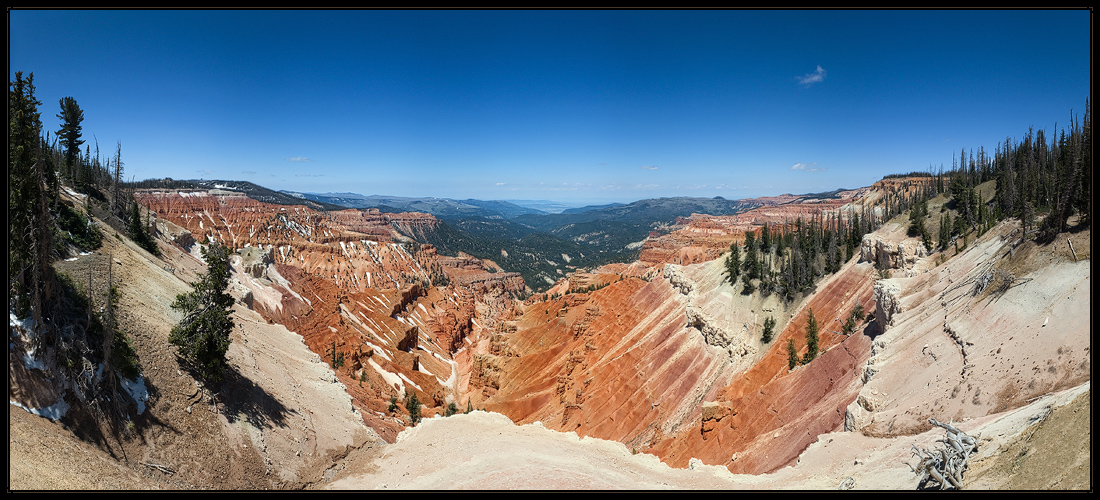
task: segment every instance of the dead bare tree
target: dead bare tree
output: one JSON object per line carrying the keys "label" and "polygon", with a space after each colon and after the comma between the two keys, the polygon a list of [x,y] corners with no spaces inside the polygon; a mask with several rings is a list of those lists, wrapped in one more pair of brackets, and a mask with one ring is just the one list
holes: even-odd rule
{"label": "dead bare tree", "polygon": [[956,428],[950,423],[946,424],[939,422],[933,418],[928,420],[932,425],[945,428],[945,437],[937,442],[944,446],[934,449],[920,449],[913,445],[913,453],[921,459],[916,466],[910,465],[912,471],[920,476],[919,488],[929,488],[938,485],[938,489],[963,489],[962,480],[963,474],[967,468],[967,462],[970,456],[977,451],[977,440]]}

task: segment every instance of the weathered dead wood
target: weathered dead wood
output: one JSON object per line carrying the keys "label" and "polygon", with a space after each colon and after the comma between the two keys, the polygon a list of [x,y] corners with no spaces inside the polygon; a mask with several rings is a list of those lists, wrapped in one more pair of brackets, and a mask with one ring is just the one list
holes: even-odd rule
{"label": "weathered dead wood", "polygon": [[939,422],[934,419],[928,419],[931,424],[945,429],[945,437],[937,442],[945,446],[930,450],[922,450],[913,445],[913,453],[921,459],[916,466],[910,465],[911,469],[920,476],[919,488],[939,487],[937,489],[963,489],[962,477],[967,468],[967,462],[972,453],[977,452],[977,440],[956,428],[952,424]]}
{"label": "weathered dead wood", "polygon": [[162,465],[146,462],[142,464],[147,467],[155,469],[165,473],[174,475],[176,472],[172,469]]}
{"label": "weathered dead wood", "polygon": [[852,489],[855,485],[855,481],[853,477],[848,476],[837,486],[836,490],[848,490]]}

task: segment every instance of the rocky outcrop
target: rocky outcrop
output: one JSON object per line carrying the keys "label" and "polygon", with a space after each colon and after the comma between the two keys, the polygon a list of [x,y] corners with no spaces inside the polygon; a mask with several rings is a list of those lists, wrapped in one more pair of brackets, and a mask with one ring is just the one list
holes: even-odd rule
{"label": "rocky outcrop", "polygon": [[872,263],[877,267],[885,269],[904,269],[912,266],[919,259],[928,256],[926,248],[916,240],[890,242],[875,234],[864,235],[860,248],[860,261]]}
{"label": "rocky outcrop", "polygon": [[173,241],[181,246],[186,251],[190,252],[192,247],[196,242],[192,234],[188,231],[182,231],[172,239]]}
{"label": "rocky outcrop", "polygon": [[718,429],[723,419],[730,416],[734,416],[738,413],[727,403],[713,401],[703,402],[702,408],[701,425],[701,433],[706,440],[708,432]]}
{"label": "rocky outcrop", "polygon": [[742,336],[728,330],[724,326],[695,307],[689,306],[684,310],[688,326],[699,331],[707,344],[724,349],[728,354],[730,361],[735,361],[755,353],[756,348]]}
{"label": "rocky outcrop", "polygon": [[875,318],[880,327],[884,330],[893,324],[893,318],[895,314],[901,311],[901,302],[899,296],[900,288],[894,283],[889,280],[877,280],[874,286]]}
{"label": "rocky outcrop", "polygon": [[255,278],[265,278],[268,265],[274,263],[274,260],[271,247],[264,248],[258,247],[247,246],[238,252],[241,257],[241,271]]}
{"label": "rocky outcrop", "polygon": [[663,277],[669,281],[671,285],[679,291],[683,295],[689,295],[694,290],[694,286],[690,279],[686,278],[679,270],[678,267],[672,264],[667,264],[664,266]]}
{"label": "rocky outcrop", "polygon": [[395,317],[406,311],[411,304],[418,298],[426,294],[426,291],[417,284],[414,283],[399,290],[394,296],[394,301],[391,307],[390,316]]}

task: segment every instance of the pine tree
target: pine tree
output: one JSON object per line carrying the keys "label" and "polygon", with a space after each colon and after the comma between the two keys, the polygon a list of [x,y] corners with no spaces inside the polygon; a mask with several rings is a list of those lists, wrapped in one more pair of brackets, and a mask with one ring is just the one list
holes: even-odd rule
{"label": "pine tree", "polygon": [[421,420],[421,404],[415,392],[414,392],[406,397],[406,409],[409,411],[410,419],[414,426]]}
{"label": "pine tree", "polygon": [[756,287],[752,281],[749,274],[743,274],[742,277],[743,287],[742,294],[750,295],[756,291]]}
{"label": "pine tree", "polygon": [[735,242],[730,245],[730,252],[725,261],[725,273],[731,285],[736,285],[736,283],[740,273],[740,249]]}
{"label": "pine tree", "polygon": [[[112,206],[112,212],[117,213],[124,208],[122,204],[121,185],[122,171],[123,173],[121,158],[121,142],[119,141],[117,145],[115,160],[115,172],[113,185]],[[110,163],[110,159],[108,158],[108,166]]]}
{"label": "pine tree", "polygon": [[811,307],[809,311],[806,330],[807,352],[804,356],[802,363],[806,364],[815,359],[818,353],[818,344],[819,340],[818,335],[818,326]]}
{"label": "pine tree", "polygon": [[37,227],[44,223],[37,207],[42,188],[39,179],[41,145],[40,140],[41,123],[38,108],[41,102],[36,99],[32,72],[24,81],[22,71],[16,71],[14,81],[9,83],[8,106],[9,121],[8,130],[8,224],[8,246],[9,250],[8,281],[13,290],[18,315],[26,314],[35,302],[40,302],[40,298],[27,296],[38,286],[34,278],[40,271],[35,269],[37,258],[35,252],[43,247],[37,240]]}
{"label": "pine tree", "polygon": [[790,370],[793,370],[799,363],[799,358],[794,344],[793,339],[788,339],[787,352],[788,350],[788,365]]}
{"label": "pine tree", "polygon": [[234,323],[230,315],[234,299],[226,293],[230,278],[229,253],[227,248],[216,242],[202,249],[202,255],[208,266],[208,272],[199,276],[196,282],[192,283],[194,290],[186,294],[178,295],[171,307],[184,312],[184,318],[170,331],[169,342],[180,347],[179,355],[201,378],[209,382],[219,382],[227,365],[226,356]]}
{"label": "pine tree", "polygon": [[765,319],[762,337],[762,341],[765,343],[770,343],[773,337],[774,329],[776,324],[776,320],[771,315]]}
{"label": "pine tree", "polygon": [[62,120],[61,128],[57,131],[57,135],[65,152],[65,161],[64,166],[69,177],[76,180],[82,185],[93,182],[88,171],[77,167],[80,151],[80,146],[85,143],[81,138],[82,127],[80,123],[84,120],[83,112],[73,97],[65,97],[59,100],[61,111],[56,117]]}
{"label": "pine tree", "polygon": [[131,239],[141,247],[155,256],[160,256],[160,251],[153,237],[150,233],[147,225],[142,223],[139,206],[135,201],[130,205],[132,206],[129,216],[129,230]]}
{"label": "pine tree", "polygon": [[758,279],[760,270],[755,233],[754,231],[745,232],[745,250],[746,254],[745,261],[745,272],[747,279]]}
{"label": "pine tree", "polygon": [[946,212],[945,211],[941,217],[939,235],[939,247],[942,249],[946,249],[949,243],[952,232],[952,228],[953,222],[950,213]]}

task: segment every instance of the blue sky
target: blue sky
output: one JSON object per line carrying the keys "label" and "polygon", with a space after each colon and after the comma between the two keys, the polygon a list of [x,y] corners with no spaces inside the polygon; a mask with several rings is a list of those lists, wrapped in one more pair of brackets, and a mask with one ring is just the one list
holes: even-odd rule
{"label": "blue sky", "polygon": [[1071,110],[1082,114],[1090,91],[1090,14],[1088,10],[932,11],[324,11],[218,11],[10,10],[9,15],[9,81],[17,70],[33,73],[44,124],[50,131],[59,129],[59,99],[72,95],[84,111],[83,136],[106,157],[121,142],[125,176],[138,179],[163,177],[248,180],[273,189],[481,199],[547,199],[576,202],[625,202],[660,196],[722,196],[730,199],[867,186],[887,174],[950,165],[960,148],[992,150],[1007,137],[1019,139],[1030,126],[1051,132],[1068,124]]}

